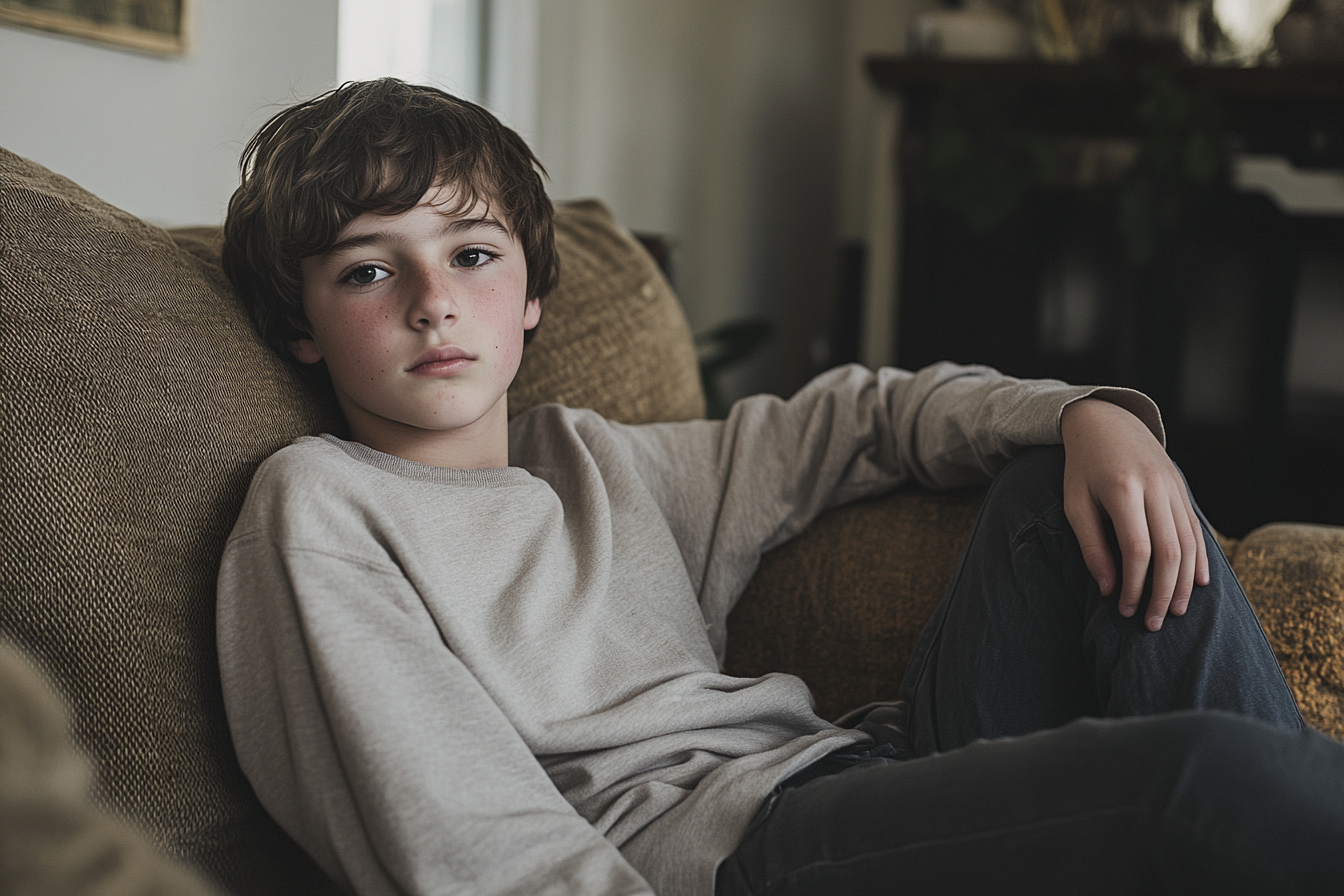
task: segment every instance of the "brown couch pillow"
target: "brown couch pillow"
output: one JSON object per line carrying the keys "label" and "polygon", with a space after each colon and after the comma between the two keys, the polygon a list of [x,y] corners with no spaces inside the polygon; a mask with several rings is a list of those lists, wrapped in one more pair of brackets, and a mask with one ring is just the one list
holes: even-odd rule
{"label": "brown couch pillow", "polygon": [[608,208],[593,199],[559,204],[555,222],[557,249],[561,259],[560,283],[543,304],[542,322],[525,353],[509,397],[510,416],[535,405],[550,402],[596,410],[607,418],[629,423],[672,421],[704,417],[705,405],[692,338],[679,302],[652,259],[630,234],[617,226]]}
{"label": "brown couch pillow", "polygon": [[1270,523],[1251,532],[1229,552],[1229,559],[1252,602],[1306,721],[1338,740],[1344,741],[1344,527],[1291,523]]}
{"label": "brown couch pillow", "polygon": [[[99,801],[141,826],[157,845],[239,893],[319,893],[330,884],[263,812],[236,764],[223,714],[214,647],[214,583],[219,557],[257,463],[295,437],[340,426],[329,391],[311,383],[262,346],[219,266],[219,228],[189,228],[169,233],[105,204],[70,181],[0,149],[0,383],[3,387],[3,585],[0,630],[36,657],[72,706],[77,741],[97,761]],[[588,201],[556,213],[564,281],[546,308],[543,331],[526,352],[516,407],[557,399],[631,421],[686,418],[703,413],[693,347],[679,307],[649,259],[599,204]]]}
{"label": "brown couch pillow", "polygon": [[218,267],[178,247],[166,232],[112,207],[37,165],[0,149],[0,349],[3,353],[3,594],[0,629],[37,658],[72,706],[76,740],[97,762],[99,801],[140,825],[157,845],[240,893],[315,892],[326,886],[319,872],[266,816],[236,764],[225,723],[214,648],[214,582],[219,556],[257,463],[295,437],[331,426],[334,412],[261,344]]}
{"label": "brown couch pillow", "polygon": [[133,829],[88,804],[89,769],[70,742],[67,715],[23,655],[0,638],[0,891],[27,896],[103,896],[164,894],[168,896],[221,896],[221,892],[166,858]]}
{"label": "brown couch pillow", "polygon": [[800,676],[812,689],[818,714],[831,720],[866,703],[898,699],[901,680],[919,634],[944,594],[961,551],[970,534],[985,493],[983,488],[937,493],[909,487],[889,495],[840,507],[824,514],[795,539],[767,553],[728,621],[727,672],[749,678],[780,670]]}

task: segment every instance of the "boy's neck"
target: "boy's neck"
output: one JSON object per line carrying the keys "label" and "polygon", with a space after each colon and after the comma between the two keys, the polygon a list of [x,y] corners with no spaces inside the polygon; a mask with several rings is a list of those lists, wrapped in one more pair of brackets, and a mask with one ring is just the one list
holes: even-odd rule
{"label": "boy's neck", "polygon": [[482,469],[509,467],[507,393],[485,415],[468,426],[442,431],[425,429],[371,416],[359,409],[344,407],[352,440],[384,453],[432,466],[459,469]]}

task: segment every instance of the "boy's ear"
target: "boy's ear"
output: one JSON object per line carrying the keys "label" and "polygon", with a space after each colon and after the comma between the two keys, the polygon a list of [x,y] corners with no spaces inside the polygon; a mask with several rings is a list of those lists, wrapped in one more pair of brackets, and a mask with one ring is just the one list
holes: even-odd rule
{"label": "boy's ear", "polygon": [[523,325],[524,330],[530,330],[536,327],[539,323],[542,311],[540,298],[533,298],[527,300]]}
{"label": "boy's ear", "polygon": [[314,340],[307,338],[287,342],[289,349],[296,359],[305,364],[315,364],[322,360],[322,355]]}

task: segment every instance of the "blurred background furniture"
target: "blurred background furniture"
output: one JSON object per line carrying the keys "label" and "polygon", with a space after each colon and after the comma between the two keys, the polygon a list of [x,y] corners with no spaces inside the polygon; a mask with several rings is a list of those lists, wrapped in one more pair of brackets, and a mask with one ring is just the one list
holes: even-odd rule
{"label": "blurred background furniture", "polygon": [[899,152],[900,262],[895,354],[902,366],[915,367],[943,358],[989,363],[1011,374],[1133,386],[1153,396],[1165,413],[1171,449],[1216,524],[1237,536],[1276,518],[1344,524],[1344,283],[1344,65],[1337,62],[1247,68],[1192,65],[1149,48],[1072,63],[869,57],[866,72],[876,85],[903,98],[904,124]]}

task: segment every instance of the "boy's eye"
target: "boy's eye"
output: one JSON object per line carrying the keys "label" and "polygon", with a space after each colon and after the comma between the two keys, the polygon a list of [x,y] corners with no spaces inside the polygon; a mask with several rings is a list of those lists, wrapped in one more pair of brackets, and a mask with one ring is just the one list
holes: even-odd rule
{"label": "boy's eye", "polygon": [[493,258],[493,254],[483,249],[476,248],[464,249],[456,255],[453,260],[454,265],[460,267],[474,267],[483,265]]}
{"label": "boy's eye", "polygon": [[372,264],[366,264],[354,268],[347,277],[348,281],[358,285],[367,285],[377,282],[390,276],[388,272]]}

